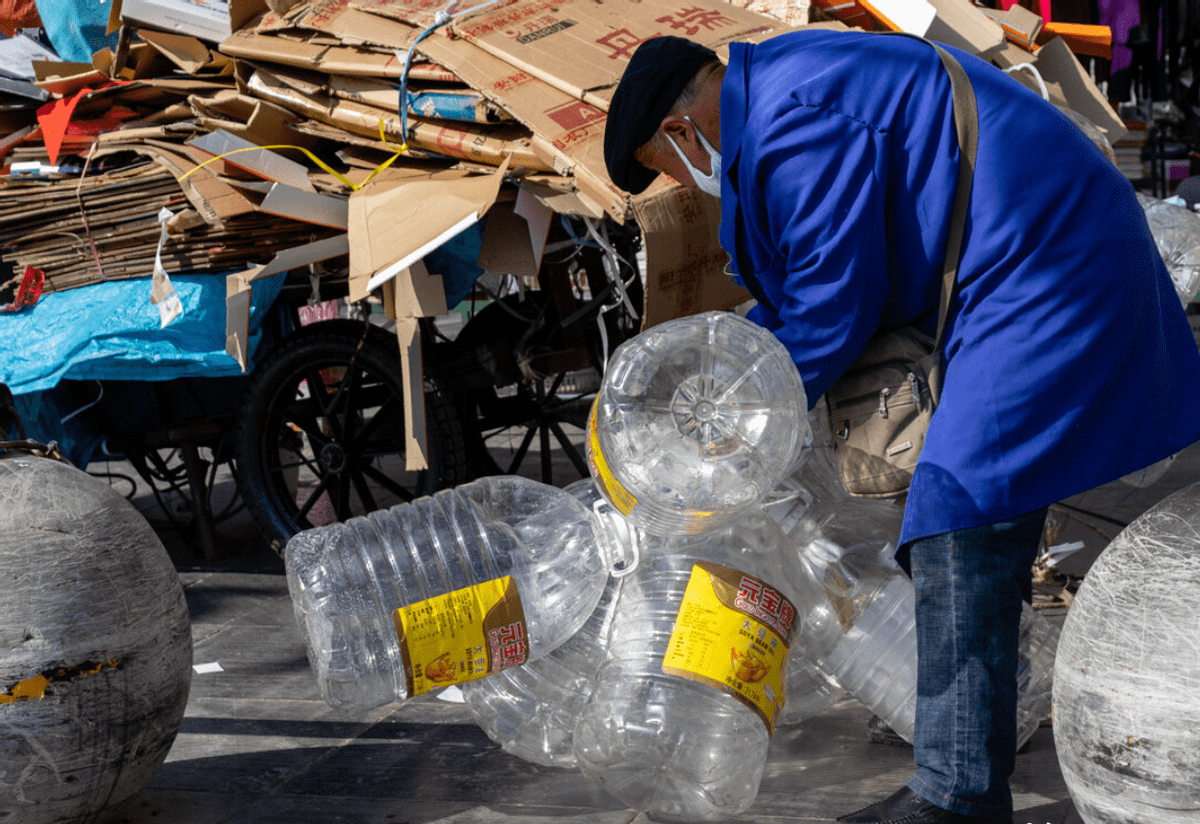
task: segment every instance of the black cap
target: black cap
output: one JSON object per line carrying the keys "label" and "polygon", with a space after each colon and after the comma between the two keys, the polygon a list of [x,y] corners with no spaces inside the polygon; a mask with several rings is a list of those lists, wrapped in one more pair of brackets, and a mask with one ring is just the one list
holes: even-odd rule
{"label": "black cap", "polygon": [[615,91],[608,112],[604,144],[605,160],[610,177],[617,186],[633,194],[643,192],[658,175],[634,159],[634,152],[651,138],[677,99],[680,93],[705,62],[717,58],[714,51],[698,43],[675,36],[659,36],[643,42],[635,51]]}

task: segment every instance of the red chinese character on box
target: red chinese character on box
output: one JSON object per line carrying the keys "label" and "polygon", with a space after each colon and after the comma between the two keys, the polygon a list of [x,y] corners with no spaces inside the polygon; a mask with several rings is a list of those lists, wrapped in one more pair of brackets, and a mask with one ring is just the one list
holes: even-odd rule
{"label": "red chinese character on box", "polygon": [[752,578],[744,577],[740,581],[738,591],[734,602],[736,607],[748,609],[752,611],[759,605],[762,593],[762,583]]}
{"label": "red chinese character on box", "polygon": [[659,31],[645,38],[640,38],[627,29],[623,28],[614,31],[594,41],[613,52],[607,56],[611,59],[625,58],[630,59],[635,48],[647,40],[660,35]]}
{"label": "red chinese character on box", "polygon": [[718,10],[706,10],[698,8],[685,8],[675,14],[657,18],[656,22],[668,24],[674,29],[683,31],[690,36],[694,36],[703,29],[711,31],[715,27],[720,26],[731,25],[734,21],[724,15]]}

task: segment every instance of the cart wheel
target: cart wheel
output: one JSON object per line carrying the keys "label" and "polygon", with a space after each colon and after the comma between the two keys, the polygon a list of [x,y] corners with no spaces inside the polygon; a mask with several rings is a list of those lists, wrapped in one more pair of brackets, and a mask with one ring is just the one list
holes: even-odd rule
{"label": "cart wheel", "polygon": [[[522,475],[560,486],[588,475],[582,442],[595,386],[577,386],[583,374],[532,377],[522,372],[519,362],[540,351],[554,348],[552,339],[557,323],[544,292],[530,291],[523,296],[509,295],[479,311],[463,328],[454,342],[458,351],[479,360],[493,381],[487,385],[456,386],[456,395],[469,469],[474,477],[502,474]],[[592,375],[592,384],[598,383],[598,375]]]}
{"label": "cart wheel", "polygon": [[405,471],[404,391],[396,340],[385,331],[358,321],[334,320],[305,326],[278,343],[256,369],[239,414],[235,436],[238,487],[249,511],[271,547],[280,553],[289,538],[299,531],[361,515],[407,501],[462,481],[466,471],[459,425],[449,396],[427,378],[425,386],[429,454],[427,471]]}
{"label": "cart wheel", "polygon": [[[552,378],[528,380],[504,389],[489,387],[463,393],[463,436],[469,457],[469,467],[475,476],[502,474],[523,475],[560,487],[589,474],[582,443],[593,395],[563,390],[565,375],[560,374]],[[564,460],[555,460],[556,449]]]}

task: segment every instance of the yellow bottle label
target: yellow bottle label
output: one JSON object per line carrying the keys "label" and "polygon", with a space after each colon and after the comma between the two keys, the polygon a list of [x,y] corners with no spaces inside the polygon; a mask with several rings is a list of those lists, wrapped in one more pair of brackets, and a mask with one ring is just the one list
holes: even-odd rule
{"label": "yellow bottle label", "polygon": [[509,575],[397,609],[393,615],[405,673],[408,697],[419,695],[436,688],[476,680],[504,668],[525,663],[529,649],[527,627],[517,586]]}
{"label": "yellow bottle label", "polygon": [[596,406],[599,402],[599,395],[594,402],[589,418],[586,446],[586,454],[592,477],[598,483],[606,497],[622,515],[628,516],[639,500],[614,476],[600,446],[596,417]]}
{"label": "yellow bottle label", "polygon": [[786,665],[796,621],[796,607],[776,589],[761,579],[718,564],[700,562],[694,566],[680,606],[662,665],[662,672],[707,684],[724,691],[746,704],[760,716],[771,735],[785,704]]}

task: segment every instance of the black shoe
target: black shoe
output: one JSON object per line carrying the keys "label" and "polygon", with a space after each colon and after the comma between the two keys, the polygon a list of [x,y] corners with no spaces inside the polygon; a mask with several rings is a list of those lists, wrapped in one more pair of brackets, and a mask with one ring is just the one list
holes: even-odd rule
{"label": "black shoe", "polygon": [[953,813],[931,804],[906,786],[890,797],[862,810],[839,817],[837,821],[846,824],[1012,824],[1012,816],[994,817],[977,817]]}

